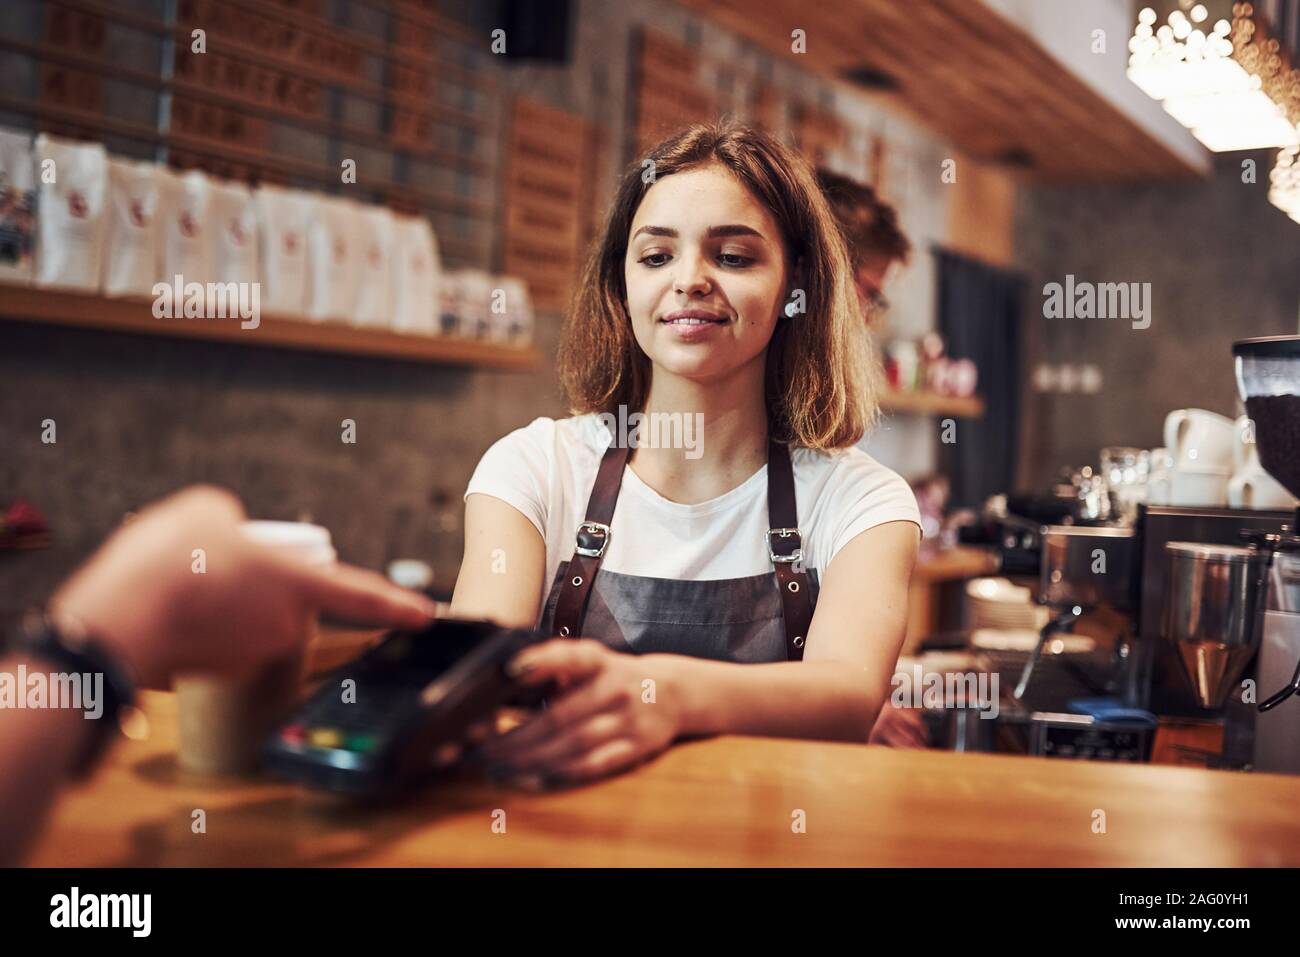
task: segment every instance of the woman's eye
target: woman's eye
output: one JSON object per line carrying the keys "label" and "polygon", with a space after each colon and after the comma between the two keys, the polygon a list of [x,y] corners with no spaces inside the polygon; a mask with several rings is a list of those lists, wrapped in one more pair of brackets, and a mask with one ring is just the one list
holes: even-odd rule
{"label": "woman's eye", "polygon": [[[753,257],[732,253],[723,253],[718,255],[718,261],[725,266],[735,268],[741,268],[754,263]],[[663,252],[645,254],[636,261],[641,264],[654,268],[665,265],[671,258],[671,254]]]}

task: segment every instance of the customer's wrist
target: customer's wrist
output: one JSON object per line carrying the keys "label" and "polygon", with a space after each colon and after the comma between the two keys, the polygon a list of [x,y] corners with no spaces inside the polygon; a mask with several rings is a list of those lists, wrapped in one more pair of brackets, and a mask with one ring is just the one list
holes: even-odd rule
{"label": "customer's wrist", "polygon": [[[148,625],[137,616],[113,610],[113,606],[97,600],[88,588],[83,588],[74,582],[53,596],[47,607],[47,617],[60,630],[70,633],[85,633],[116,660],[136,686],[149,686],[158,680],[159,664],[148,649]],[[149,601],[146,597],[124,597],[119,600],[118,609],[133,601]]]}
{"label": "customer's wrist", "polygon": [[136,683],[129,661],[115,651],[101,633],[92,631],[66,611],[57,615],[48,611],[25,616],[11,639],[13,650],[50,669],[51,690],[42,705],[56,710],[75,709],[97,730],[80,744],[71,769],[75,778],[83,777],[93,768],[104,749],[115,736],[123,713],[134,704]]}

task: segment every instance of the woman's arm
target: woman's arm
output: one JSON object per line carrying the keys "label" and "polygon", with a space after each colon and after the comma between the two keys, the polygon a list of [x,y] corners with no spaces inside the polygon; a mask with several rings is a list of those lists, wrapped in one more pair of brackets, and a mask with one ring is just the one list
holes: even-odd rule
{"label": "woman's arm", "polygon": [[920,537],[914,523],[899,521],[878,526],[855,537],[830,563],[818,600],[804,661],[753,665],[710,661],[673,654],[621,655],[592,639],[557,639],[523,650],[510,666],[524,684],[558,681],[570,688],[545,711],[509,733],[483,743],[480,753],[495,773],[516,779],[574,783],[621,771],[665,748],[676,737],[724,733],[866,741],[884,701],[904,635],[908,584]]}
{"label": "woman's arm", "polygon": [[532,628],[536,624],[545,569],[545,544],[537,528],[512,505],[490,495],[474,493],[466,499],[464,553],[451,604],[452,617],[487,619],[509,627]]}
{"label": "woman's arm", "polygon": [[666,691],[680,695],[680,733],[684,735],[728,733],[865,741],[888,695],[889,684],[905,636],[908,586],[919,543],[919,530],[912,522],[898,521],[878,525],[856,536],[835,555],[827,570],[820,591],[803,661],[744,666],[669,655],[663,663]]}

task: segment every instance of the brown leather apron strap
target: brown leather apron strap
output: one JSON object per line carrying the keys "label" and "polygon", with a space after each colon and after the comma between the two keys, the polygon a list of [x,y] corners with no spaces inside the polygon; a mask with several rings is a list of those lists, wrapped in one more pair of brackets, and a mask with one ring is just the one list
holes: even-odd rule
{"label": "brown leather apron strap", "polygon": [[624,471],[631,451],[629,447],[620,447],[614,442],[604,453],[587,506],[585,519],[578,528],[574,554],[567,567],[567,578],[560,590],[553,618],[554,636],[578,638],[594,578],[610,539],[610,525],[620,490]]}
{"label": "brown leather apron strap", "polygon": [[767,534],[767,547],[775,569],[781,596],[788,660],[801,660],[813,614],[808,576],[805,569],[801,535],[798,525],[793,467],[787,446],[770,440],[768,464],[768,493],[769,527]]}

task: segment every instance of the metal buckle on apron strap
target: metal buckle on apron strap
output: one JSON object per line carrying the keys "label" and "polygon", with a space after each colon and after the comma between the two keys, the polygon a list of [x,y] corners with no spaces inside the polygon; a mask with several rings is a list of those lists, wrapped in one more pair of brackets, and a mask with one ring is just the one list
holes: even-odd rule
{"label": "metal buckle on apron strap", "polygon": [[578,526],[575,550],[578,554],[592,558],[601,558],[607,546],[611,535],[609,525],[597,522],[585,521]]}
{"label": "metal buckle on apron strap", "polygon": [[[770,528],[767,532],[767,546],[772,563],[794,563],[802,561],[801,534],[799,528]],[[774,534],[783,540],[792,538],[794,547],[793,552],[778,552],[774,546]]]}

